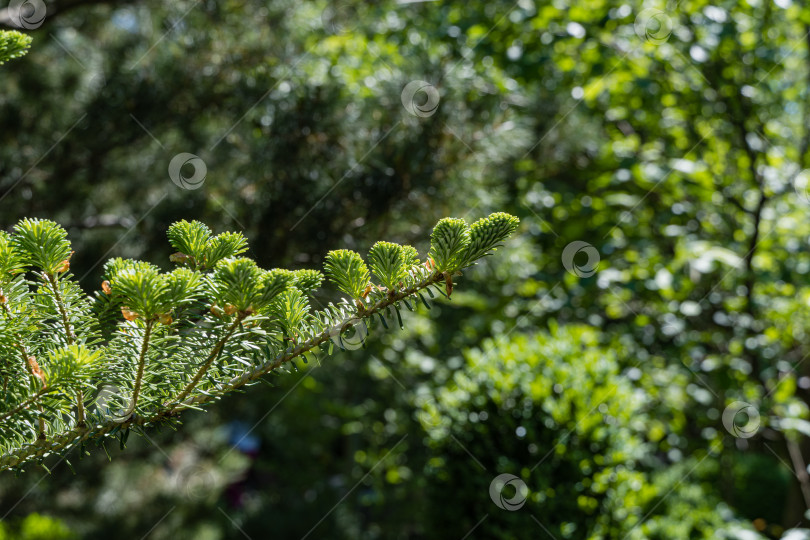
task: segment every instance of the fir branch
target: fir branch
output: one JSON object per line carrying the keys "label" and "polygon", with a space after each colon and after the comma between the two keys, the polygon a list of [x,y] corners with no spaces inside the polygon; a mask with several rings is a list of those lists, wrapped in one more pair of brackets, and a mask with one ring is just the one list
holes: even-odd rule
{"label": "fir branch", "polygon": [[[321,331],[317,336],[303,342],[281,355],[228,382],[224,388],[223,393],[235,390],[261,377],[326,342],[334,336],[342,333],[350,325],[372,317],[400,301],[444,279],[442,274],[436,273],[415,285],[386,297],[363,311],[362,315],[352,314],[342,319],[337,323]],[[181,403],[179,407],[175,407],[175,412],[211,401],[211,396],[199,396]]]}
{"label": "fir branch", "polygon": [[166,408],[151,416],[139,416],[130,411],[128,419],[124,422],[111,421],[93,426],[78,426],[67,432],[52,438],[45,447],[36,444],[23,447],[17,453],[0,457],[0,471],[17,467],[36,458],[45,456],[51,453],[60,453],[71,446],[87,440],[100,438],[122,429],[126,429],[134,426],[143,427],[154,425],[175,417],[180,411],[196,408],[211,401],[220,396],[243,387],[309,351],[314,349],[345,330],[346,326],[372,316],[432,285],[442,282],[444,276],[440,273],[434,273],[416,284],[391,295],[387,295],[366,310],[362,316],[351,314],[324,330],[317,336],[301,343],[292,349],[239,376],[234,378],[224,385],[220,392],[204,394],[190,398]]}
{"label": "fir branch", "polygon": [[[243,236],[230,232],[214,237],[203,224],[182,222],[169,229],[172,245],[189,253],[172,258],[185,267],[166,273],[147,263],[115,259],[105,264],[106,276],[101,292],[97,292],[94,311],[82,308],[84,301],[67,270],[70,248],[65,232],[52,221],[24,220],[15,227],[15,235],[0,236],[0,268],[8,268],[3,285],[13,285],[14,312],[5,300],[1,302],[12,339],[2,341],[7,352],[17,347],[23,359],[22,371],[40,379],[43,387],[25,398],[29,388],[12,379],[10,393],[22,401],[0,417],[10,433],[31,433],[31,417],[21,414],[34,406],[37,410],[36,437],[31,441],[0,437],[0,471],[20,468],[54,454],[63,455],[75,443],[108,437],[121,431],[173,422],[183,410],[196,409],[255,381],[337,338],[343,349],[343,332],[359,324],[368,329],[376,315],[387,330],[384,314],[394,311],[401,327],[400,302],[413,311],[409,298],[433,295],[430,288],[452,290],[452,275],[492,250],[516,228],[518,219],[498,213],[470,229],[463,220],[442,220],[434,231],[430,257],[422,265],[414,248],[387,243],[376,243],[369,256],[377,285],[359,254],[345,250],[330,251],[325,267],[328,277],[349,297],[318,311],[311,310],[307,297],[323,280],[318,270],[262,270],[250,259],[238,257],[247,247]],[[133,387],[132,394],[122,415],[84,414],[84,397],[86,388],[119,384]],[[23,279],[23,266],[46,278],[45,303],[27,291],[38,284]],[[26,342],[36,351],[47,351],[44,372],[26,350]],[[37,325],[12,323],[17,310]],[[130,339],[140,334],[140,345],[132,347]],[[71,416],[73,398],[77,407],[75,419]],[[172,369],[167,371],[164,361],[171,361]],[[58,317],[50,310],[56,304]],[[10,383],[4,374],[4,388]]]}
{"label": "fir branch", "polygon": [[65,305],[59,290],[58,280],[51,272],[44,275],[53,292],[55,303],[60,314],[65,331],[65,336],[66,334],[68,344],[73,344],[75,341],[75,336],[69,321]]}
{"label": "fir branch", "polygon": [[227,342],[233,335],[247,314],[245,313],[239,313],[226,333],[217,343],[195,376],[177,397],[166,403],[166,406],[171,408],[176,403],[181,402],[194,390],[213,363],[219,358]]}
{"label": "fir branch", "polygon": [[[56,305],[61,316],[68,344],[71,345],[75,343],[75,336],[69,321],[65,304],[59,291],[58,279],[51,273],[45,275],[53,292]],[[77,419],[77,423],[82,426],[85,422],[84,399],[83,391],[80,389],[76,391]],[[69,264],[66,260],[65,262],[69,267]]]}
{"label": "fir branch", "polygon": [[[21,356],[23,369],[26,370],[28,369],[28,361],[29,355],[18,333],[14,332],[12,334],[15,344],[19,351]],[[9,321],[14,317],[6,302],[0,302],[3,308],[3,311]]]}
{"label": "fir branch", "polygon": [[13,409],[5,413],[0,414],[0,423],[35,405],[40,397],[41,397],[52,390],[46,385],[42,387],[34,394],[18,405]]}
{"label": "fir branch", "polygon": [[137,373],[129,407],[123,415],[124,418],[128,418],[134,413],[140,393],[147,359],[147,355],[154,322],[153,320],[147,320],[145,324],[145,329],[140,350]]}

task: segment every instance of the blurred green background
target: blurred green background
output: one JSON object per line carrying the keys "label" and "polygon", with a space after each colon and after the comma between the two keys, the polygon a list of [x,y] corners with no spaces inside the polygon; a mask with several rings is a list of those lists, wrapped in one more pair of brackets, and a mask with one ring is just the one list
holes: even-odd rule
{"label": "blurred green background", "polygon": [[[420,538],[809,539],[810,379],[810,220],[810,8],[793,0],[647,2],[610,0],[186,1],[27,0],[26,10],[48,9],[29,54],[0,71],[0,227],[9,228],[22,216],[56,219],[69,230],[76,252],[71,267],[88,292],[100,287],[101,262],[112,256],[144,258],[168,268],[167,226],[178,219],[200,219],[216,230],[243,230],[261,266],[317,267],[328,250],[344,246],[365,253],[376,239],[414,243],[424,257],[430,227],[444,215],[476,219],[493,211],[509,211],[523,220],[516,239],[460,278],[454,297],[407,314],[404,329],[370,336],[360,348],[225,399],[204,413],[186,414],[181,431],[152,431],[126,448],[96,448],[82,460],[77,449],[51,470],[0,476],[0,539],[110,538],[197,539],[254,538],[405,539]],[[169,178],[168,165],[178,153],[196,154],[205,165],[205,180],[183,188]]]}

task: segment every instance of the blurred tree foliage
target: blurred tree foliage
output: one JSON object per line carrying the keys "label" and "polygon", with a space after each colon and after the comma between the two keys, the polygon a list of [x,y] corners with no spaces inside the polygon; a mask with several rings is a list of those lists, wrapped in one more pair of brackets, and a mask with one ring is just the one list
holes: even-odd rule
{"label": "blurred tree foliage", "polygon": [[36,513],[32,513],[23,518],[17,527],[10,528],[0,523],[0,539],[5,540],[72,540],[78,537],[63,523],[50,517]]}
{"label": "blurred tree foliage", "polygon": [[[683,395],[671,395],[659,401],[622,374],[619,359],[637,361],[626,343],[616,342],[601,348],[598,334],[591,327],[552,325],[552,332],[499,338],[465,354],[465,363],[439,392],[436,401],[425,404],[422,418],[435,454],[427,470],[432,486],[431,529],[445,536],[455,536],[460,524],[470,529],[493,509],[477,495],[489,489],[486,475],[469,476],[471,459],[483,470],[512,473],[531,487],[529,512],[496,512],[475,531],[486,538],[512,538],[515,531],[537,527],[533,519],[555,537],[598,538],[716,538],[728,533],[722,518],[729,513],[710,492],[691,482],[682,486],[671,477],[657,475],[665,460],[658,437],[679,424],[674,414]],[[702,463],[710,455],[700,451],[682,465],[697,477],[712,480],[717,474]],[[460,502],[448,508],[443,502],[449,493]],[[462,510],[458,515],[447,515],[452,508]]]}
{"label": "blurred tree foliage", "polygon": [[[0,211],[3,227],[23,216],[49,217],[67,225],[78,247],[73,264],[89,289],[98,287],[100,255],[138,256],[166,265],[161,231],[181,217],[245,230],[262,266],[312,265],[337,243],[363,251],[378,237],[407,243],[424,231],[408,228],[416,215],[429,227],[440,215],[479,216],[501,208],[522,218],[521,236],[496,263],[484,262],[469,277],[478,283],[433,306],[430,319],[411,313],[408,329],[283,381],[273,390],[254,389],[209,412],[221,425],[191,417],[188,432],[155,437],[156,449],[140,444],[101,469],[96,456],[78,463],[75,477],[62,465],[47,482],[28,478],[0,482],[3,515],[48,510],[87,537],[130,536],[220,538],[239,534],[331,538],[504,537],[551,534],[559,538],[719,538],[780,538],[786,529],[807,524],[810,378],[808,316],[810,145],[808,106],[810,8],[792,1],[601,2],[597,1],[274,2],[91,3],[57,11],[36,31],[33,52],[5,66],[0,85]],[[183,191],[166,175],[170,160],[181,151],[200,156],[208,169],[203,187]],[[519,511],[501,510],[488,496],[490,481],[505,472],[523,479],[530,496]],[[416,117],[402,106],[402,88],[415,79],[435,85],[441,98],[435,113]],[[746,402],[760,415],[756,433],[735,437],[722,415],[735,402]]]}

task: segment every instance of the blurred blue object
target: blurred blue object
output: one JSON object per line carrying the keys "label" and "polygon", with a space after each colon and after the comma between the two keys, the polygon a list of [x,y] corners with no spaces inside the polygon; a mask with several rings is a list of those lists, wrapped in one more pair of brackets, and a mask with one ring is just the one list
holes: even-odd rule
{"label": "blurred blue object", "polygon": [[251,433],[252,427],[241,421],[233,421],[228,424],[228,443],[245,454],[254,455],[259,451],[261,444],[260,438]]}

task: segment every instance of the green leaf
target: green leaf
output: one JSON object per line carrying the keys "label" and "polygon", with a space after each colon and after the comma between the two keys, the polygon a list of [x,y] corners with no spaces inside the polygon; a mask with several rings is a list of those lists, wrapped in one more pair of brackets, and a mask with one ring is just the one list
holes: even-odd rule
{"label": "green leaf", "polygon": [[83,345],[73,345],[54,350],[50,352],[45,370],[49,386],[61,383],[67,382],[78,377],[88,378],[97,375],[102,365],[102,350],[93,351]]}
{"label": "green leaf", "polygon": [[313,269],[301,269],[293,272],[294,278],[294,286],[305,294],[310,294],[315,290],[321,286],[324,277],[321,272]]}
{"label": "green leaf", "polygon": [[161,300],[165,309],[164,313],[174,308],[191,302],[197,298],[203,291],[202,277],[200,273],[186,268],[179,268],[164,276],[166,286],[165,295]]}
{"label": "green leaf", "polygon": [[274,269],[264,273],[260,299],[258,300],[256,308],[260,308],[266,306],[278,295],[293,285],[295,281],[295,273],[285,269]]}
{"label": "green leaf", "polygon": [[340,290],[354,299],[360,298],[363,294],[369,282],[370,276],[367,266],[359,254],[350,250],[342,249],[340,250],[330,251],[326,256],[324,266],[326,274],[329,278]]}
{"label": "green leaf", "polygon": [[145,271],[151,269],[156,269],[156,267],[150,263],[143,261],[138,261],[130,259],[114,258],[105,263],[104,268],[104,275],[108,280],[112,281],[123,271],[128,270]]}
{"label": "green leaf", "polygon": [[403,246],[389,242],[376,242],[369,251],[368,258],[371,270],[386,288],[390,290],[396,290],[400,288],[400,282],[406,277],[410,266],[411,252],[409,251],[406,259],[405,250]]}
{"label": "green leaf", "polygon": [[470,226],[470,242],[466,250],[465,258],[462,266],[466,266],[489,254],[513,233],[517,228],[520,220],[516,217],[506,213],[498,212],[477,221]]}
{"label": "green leaf", "polygon": [[124,306],[133,314],[149,320],[166,311],[166,299],[168,295],[168,280],[162,275],[156,267],[152,266],[145,267],[136,263],[120,271],[110,281],[113,292],[121,297]]}
{"label": "green leaf", "polygon": [[270,311],[274,318],[276,323],[282,330],[287,337],[294,337],[296,333],[309,310],[309,305],[307,300],[303,293],[297,289],[292,288],[284,291],[280,294],[271,302]]}
{"label": "green leaf", "polygon": [[260,295],[263,291],[260,287],[261,271],[253,260],[246,258],[228,258],[219,262],[214,269],[213,280],[215,287],[215,296],[218,302],[225,306],[229,304],[235,306],[238,311],[245,311],[254,308],[253,304],[260,300]]}
{"label": "green leaf", "polygon": [[12,244],[12,237],[4,231],[0,231],[0,284],[9,281],[13,275],[22,271],[22,261],[20,255]]}
{"label": "green leaf", "polygon": [[431,245],[429,254],[439,272],[452,272],[462,267],[465,261],[465,252],[470,243],[470,228],[463,219],[451,218],[445,218],[440,220],[434,228],[431,237]]}
{"label": "green leaf", "polygon": [[226,232],[218,235],[209,241],[205,250],[204,259],[204,265],[208,268],[212,268],[220,261],[226,258],[235,257],[244,253],[248,250],[247,240],[242,233]]}
{"label": "green leaf", "polygon": [[411,268],[421,263],[420,262],[418,251],[413,246],[407,245],[402,245],[403,255],[403,261],[407,268]]}
{"label": "green leaf", "polygon": [[62,270],[63,264],[71,257],[71,245],[67,238],[67,234],[65,230],[54,222],[49,220],[31,219],[23,219],[14,228],[15,234],[12,239],[13,246],[20,253],[23,263],[27,266],[34,266],[49,274],[53,274]]}
{"label": "green leaf", "polygon": [[182,254],[192,257],[195,265],[200,265],[204,264],[209,248],[209,242],[211,239],[211,230],[201,222],[195,221],[190,222],[183,220],[170,225],[167,234],[170,244]]}
{"label": "green leaf", "polygon": [[16,31],[0,31],[0,65],[9,60],[23,56],[28,50],[32,41],[32,37]]}

